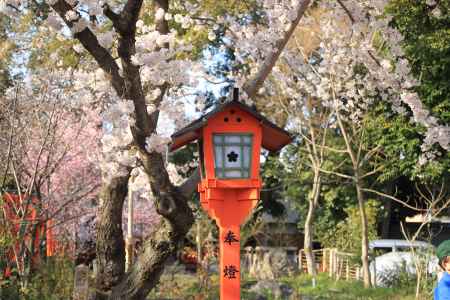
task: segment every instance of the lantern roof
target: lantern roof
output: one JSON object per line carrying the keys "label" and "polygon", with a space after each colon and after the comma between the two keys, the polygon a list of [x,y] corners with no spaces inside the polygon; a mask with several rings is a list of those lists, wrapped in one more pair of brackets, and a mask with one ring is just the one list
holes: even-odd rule
{"label": "lantern roof", "polygon": [[291,135],[285,130],[279,127],[260,114],[253,108],[239,101],[235,99],[231,101],[228,101],[219,105],[214,109],[173,134],[171,137],[172,141],[169,147],[170,151],[173,151],[189,143],[202,137],[202,128],[207,125],[208,121],[222,111],[228,108],[232,107],[239,109],[248,113],[260,122],[262,129],[262,147],[270,151],[276,152],[292,141]]}

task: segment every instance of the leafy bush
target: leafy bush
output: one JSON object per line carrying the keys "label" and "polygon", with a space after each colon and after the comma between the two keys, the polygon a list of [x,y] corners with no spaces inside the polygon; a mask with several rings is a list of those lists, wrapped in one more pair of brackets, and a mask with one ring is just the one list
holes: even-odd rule
{"label": "leafy bush", "polygon": [[[362,230],[360,214],[357,206],[351,206],[346,208],[347,218],[337,224],[335,230],[330,230],[321,241],[324,247],[337,248],[343,251],[354,253],[361,253],[361,230]],[[368,228],[368,237],[370,241],[377,238],[376,226],[379,209],[379,204],[374,200],[370,200],[365,203]]]}
{"label": "leafy bush", "polygon": [[70,259],[62,257],[52,257],[41,263],[35,271],[29,281],[27,282],[20,281],[13,271],[13,275],[7,278],[0,278],[0,299],[19,300],[50,300],[71,299],[73,287],[73,276],[74,268],[73,263]]}

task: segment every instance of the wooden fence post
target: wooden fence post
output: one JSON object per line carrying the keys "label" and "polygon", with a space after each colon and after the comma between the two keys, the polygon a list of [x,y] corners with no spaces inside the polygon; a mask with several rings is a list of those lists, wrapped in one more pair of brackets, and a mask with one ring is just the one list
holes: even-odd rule
{"label": "wooden fence post", "polygon": [[[351,259],[354,255],[351,253],[339,252],[337,248],[325,248],[318,250],[314,251],[316,265],[319,272],[328,273],[330,278],[337,280],[344,279],[344,275],[346,281],[353,279],[358,280],[362,280],[362,269],[351,263]],[[304,249],[299,249],[298,254],[298,269],[303,273],[306,268],[306,262],[304,258]],[[376,275],[372,274],[375,275],[375,279],[371,278],[371,281],[376,281]]]}
{"label": "wooden fence post", "polygon": [[377,277],[376,266],[377,268],[376,264],[376,260],[374,257],[373,262],[374,267],[373,274],[373,287],[376,287],[377,285]]}
{"label": "wooden fence post", "polygon": [[350,275],[350,271],[349,260],[347,257],[346,264],[346,279],[348,282]]}
{"label": "wooden fence post", "polygon": [[333,255],[334,249],[330,249],[329,252],[329,275],[332,279],[333,275]]}
{"label": "wooden fence post", "polygon": [[300,249],[298,253],[298,262],[299,270],[302,274],[303,272],[303,249]]}

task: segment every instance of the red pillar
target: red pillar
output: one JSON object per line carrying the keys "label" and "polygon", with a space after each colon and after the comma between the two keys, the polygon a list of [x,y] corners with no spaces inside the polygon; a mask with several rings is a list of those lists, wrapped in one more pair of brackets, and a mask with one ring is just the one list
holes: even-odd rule
{"label": "red pillar", "polygon": [[241,272],[240,267],[240,232],[239,225],[220,227],[220,288],[220,300],[240,300],[240,276]]}
{"label": "red pillar", "polygon": [[205,187],[204,183],[199,185],[200,198],[202,206],[215,221],[219,228],[220,262],[219,268],[220,284],[220,300],[240,300],[240,279],[241,275],[240,260],[240,226],[245,220],[251,211],[256,206],[259,195],[259,180],[256,188],[215,188],[209,189]]}

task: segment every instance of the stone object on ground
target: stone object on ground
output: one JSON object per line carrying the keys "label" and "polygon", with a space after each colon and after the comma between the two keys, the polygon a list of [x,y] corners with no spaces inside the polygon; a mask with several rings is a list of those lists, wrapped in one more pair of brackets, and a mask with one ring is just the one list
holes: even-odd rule
{"label": "stone object on ground", "polygon": [[88,300],[89,298],[89,267],[83,264],[82,264],[75,267],[74,284],[73,296],[73,300]]}
{"label": "stone object on ground", "polygon": [[279,278],[284,275],[288,274],[289,263],[286,252],[280,249],[270,249],[268,252],[264,253],[263,259],[259,268],[259,272],[256,274],[256,278],[264,280],[273,280]]}
{"label": "stone object on ground", "polygon": [[260,280],[271,279],[271,280],[279,278],[282,276],[292,276],[298,271],[297,267],[296,256],[288,254],[289,250],[284,247],[256,247],[253,252],[253,253],[247,249],[244,258],[246,261],[240,266],[248,270],[249,276]]}
{"label": "stone object on ground", "polygon": [[285,284],[279,283],[273,280],[260,280],[248,290],[256,294],[256,299],[261,300],[269,299],[267,297],[269,294],[272,298],[279,299],[289,299],[289,297],[293,292],[292,288]]}

